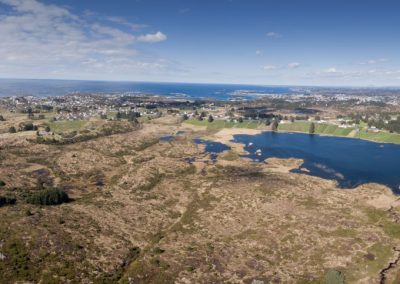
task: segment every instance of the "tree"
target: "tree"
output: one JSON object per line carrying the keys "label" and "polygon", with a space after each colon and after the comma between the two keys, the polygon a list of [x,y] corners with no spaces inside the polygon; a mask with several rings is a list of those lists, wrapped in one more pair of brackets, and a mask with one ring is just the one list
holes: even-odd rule
{"label": "tree", "polygon": [[293,123],[295,122],[295,118],[292,116],[290,116],[290,120],[292,124]]}
{"label": "tree", "polygon": [[5,119],[1,114],[0,117],[0,121],[5,121]]}
{"label": "tree", "polygon": [[315,120],[318,121],[322,120],[321,119],[319,115],[317,115],[316,117],[315,115]]}
{"label": "tree", "polygon": [[315,124],[312,122],[310,125],[309,129],[309,133],[312,134],[316,133],[315,132]]}
{"label": "tree", "polygon": [[208,120],[209,123],[212,123],[214,120],[213,116],[211,115],[209,115]]}
{"label": "tree", "polygon": [[136,117],[137,117],[135,112],[129,112],[128,117],[128,121],[138,123],[138,121]]}
{"label": "tree", "polygon": [[30,106],[27,110],[28,116],[28,118],[30,118],[34,117],[34,115],[31,107]]}
{"label": "tree", "polygon": [[183,120],[188,120],[189,118],[187,114],[185,113],[182,117]]}
{"label": "tree", "polygon": [[46,132],[50,132],[51,130],[49,126],[46,126],[45,129]]}
{"label": "tree", "polygon": [[9,133],[16,133],[16,128],[13,126],[12,125],[9,129]]}
{"label": "tree", "polygon": [[278,119],[275,119],[272,124],[272,131],[277,131],[278,129],[279,124],[277,120]]}
{"label": "tree", "polygon": [[117,120],[120,120],[122,118],[122,114],[119,112],[117,112],[116,117]]}
{"label": "tree", "polygon": [[239,117],[238,121],[239,123],[243,123],[243,118],[241,117]]}

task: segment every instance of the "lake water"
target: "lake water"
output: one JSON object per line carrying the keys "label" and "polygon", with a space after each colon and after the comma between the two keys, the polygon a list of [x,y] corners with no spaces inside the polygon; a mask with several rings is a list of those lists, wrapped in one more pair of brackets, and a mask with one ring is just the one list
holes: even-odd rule
{"label": "lake water", "polygon": [[[301,166],[311,171],[308,174],[328,179],[334,179],[338,181],[340,187],[349,188],[353,188],[361,184],[371,182],[383,184],[389,186],[396,194],[400,194],[400,145],[375,143],[357,139],[344,138],[292,133],[284,133],[264,132],[257,135],[234,135],[234,141],[245,144],[245,148],[250,154],[246,156],[252,159],[262,161],[267,158],[273,157],[282,158],[294,158],[303,159],[305,163]],[[261,154],[256,153],[257,149],[261,150]],[[300,172],[300,170],[295,170],[295,172]]]}
{"label": "lake water", "polygon": [[205,152],[210,154],[211,160],[216,160],[218,156],[218,154],[231,149],[230,147],[222,143],[213,141],[200,139],[197,138],[193,140],[196,144],[200,144],[205,145]]}
{"label": "lake water", "polygon": [[204,84],[182,83],[162,83],[140,82],[117,82],[95,81],[54,80],[37,80],[15,79],[0,79],[0,96],[28,95],[41,96],[59,96],[75,92],[84,93],[124,93],[129,92],[134,93],[196,99],[207,98],[218,100],[227,100],[237,98],[243,98],[252,99],[259,95],[276,94],[288,94],[295,93],[292,87],[282,86],[264,86],[246,85],[224,84]]}

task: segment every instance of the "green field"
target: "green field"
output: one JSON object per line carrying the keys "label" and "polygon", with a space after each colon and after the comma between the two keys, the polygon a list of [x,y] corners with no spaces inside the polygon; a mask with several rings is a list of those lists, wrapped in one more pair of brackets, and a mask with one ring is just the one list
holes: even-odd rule
{"label": "green field", "polygon": [[[339,128],[338,126],[330,124],[324,123],[320,123],[322,124],[315,123],[315,133],[318,134],[326,135],[341,136],[347,136],[355,129],[353,128]],[[311,122],[305,121],[299,121],[301,122],[297,122],[286,124],[280,124],[277,130],[286,131],[301,132],[308,133],[309,131],[310,126]]]}
{"label": "green field", "polygon": [[[357,138],[373,141],[375,142],[392,143],[400,144],[400,134],[385,132],[376,132],[378,133],[368,132],[363,129],[354,135],[354,137],[349,135],[352,131],[357,129],[356,127],[346,128],[341,128],[336,125],[325,123],[320,123],[322,124],[315,123],[315,134],[326,135]],[[241,123],[228,122],[224,120],[216,120],[211,123],[206,120],[191,119],[184,122],[186,123],[199,126],[206,126],[208,130],[217,130],[225,128],[241,128],[256,129],[265,126],[263,122],[259,121],[245,121]],[[278,130],[283,131],[309,133],[309,130],[311,122],[305,121],[296,121],[298,122],[283,124],[279,124]]]}
{"label": "green field", "polygon": [[378,132],[376,133],[372,132],[368,132],[365,130],[361,130],[356,137],[357,137],[361,139],[369,140],[377,142],[392,143],[400,144],[400,134],[395,133],[383,132]]}
{"label": "green field", "polygon": [[86,120],[75,120],[71,121],[60,121],[50,122],[49,124],[51,131],[57,133],[73,131],[77,131],[83,129],[88,123],[88,121]]}
{"label": "green field", "polygon": [[241,123],[230,122],[223,120],[215,120],[211,123],[206,120],[202,120],[202,121],[195,119],[191,119],[184,122],[186,123],[199,126],[205,126],[210,130],[216,130],[226,128],[242,128],[255,129],[259,127],[264,125],[262,122],[258,121],[244,121]]}

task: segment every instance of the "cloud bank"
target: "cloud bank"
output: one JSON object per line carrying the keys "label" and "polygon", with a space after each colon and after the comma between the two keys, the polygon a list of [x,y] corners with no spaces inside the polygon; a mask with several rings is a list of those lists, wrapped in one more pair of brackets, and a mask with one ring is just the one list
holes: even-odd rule
{"label": "cloud bank", "polygon": [[125,74],[133,78],[137,74],[161,72],[169,62],[163,59],[147,55],[137,49],[137,45],[149,43],[157,43],[167,40],[167,36],[161,31],[137,34],[137,32],[147,26],[130,23],[122,18],[111,17],[93,21],[88,17],[81,16],[73,13],[67,8],[60,6],[47,4],[34,0],[0,0],[0,58],[2,58],[0,66],[0,77],[34,77],[38,78],[71,76],[75,78],[83,78],[118,79],[114,74]]}

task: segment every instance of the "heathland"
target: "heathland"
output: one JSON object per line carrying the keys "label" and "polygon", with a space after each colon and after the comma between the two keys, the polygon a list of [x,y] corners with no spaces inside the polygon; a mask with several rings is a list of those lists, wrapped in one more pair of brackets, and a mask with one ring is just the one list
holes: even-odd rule
{"label": "heathland", "polygon": [[[212,161],[203,146],[193,143],[193,138],[202,137],[228,142],[233,133],[253,133],[264,127],[255,122],[244,122],[233,125],[215,121],[211,123],[198,122],[182,123],[181,117],[170,115],[140,121],[123,119],[108,121],[99,119],[65,122],[44,121],[37,131],[21,131],[6,133],[9,127],[26,121],[26,115],[7,113],[1,127],[7,130],[0,134],[0,213],[0,277],[3,283],[287,283],[399,283],[400,271],[397,263],[400,258],[400,200],[387,188],[377,184],[367,184],[351,190],[338,188],[336,182],[289,171],[302,163],[298,160],[269,159],[266,163],[255,163],[238,155],[243,151],[239,144],[220,154],[216,161]],[[174,140],[159,141],[163,135],[174,135]],[[324,134],[349,135],[336,129]],[[316,132],[328,132],[319,124]],[[241,129],[220,130],[235,126]]]}

